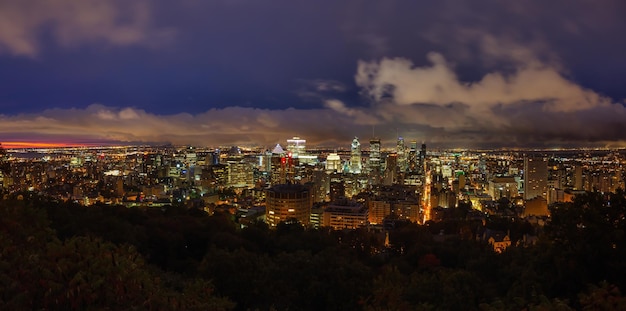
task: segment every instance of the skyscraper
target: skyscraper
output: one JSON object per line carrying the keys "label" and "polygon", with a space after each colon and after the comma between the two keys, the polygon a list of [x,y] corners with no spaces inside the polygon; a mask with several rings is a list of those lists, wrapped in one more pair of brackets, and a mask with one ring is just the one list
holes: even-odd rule
{"label": "skyscraper", "polygon": [[351,147],[350,169],[350,173],[357,174],[361,173],[362,169],[361,158],[361,148],[360,143],[357,137],[355,137],[352,142]]}
{"label": "skyscraper", "polygon": [[330,154],[329,154],[326,160],[326,170],[332,172],[341,172],[342,168],[340,156],[336,153],[332,153]]}
{"label": "skyscraper", "polygon": [[524,199],[529,200],[539,196],[547,199],[547,178],[548,180],[547,158],[541,156],[525,155],[524,158]]}
{"label": "skyscraper", "polygon": [[254,185],[254,179],[253,172],[252,168],[250,164],[244,161],[228,161],[228,185],[235,187],[250,187]]}
{"label": "skyscraper", "polygon": [[418,154],[417,147],[417,142],[415,141],[411,141],[410,143],[410,147],[408,157],[408,167],[409,171],[414,172],[418,171],[417,170],[418,163],[418,159],[417,152]]}
{"label": "skyscraper", "polygon": [[400,171],[401,172],[406,172],[408,166],[407,159],[406,147],[404,143],[404,139],[402,137],[398,137],[397,142],[396,150],[397,156],[397,164]]}
{"label": "skyscraper", "polygon": [[292,153],[292,157],[298,159],[299,155],[304,155],[306,150],[306,140],[296,136],[295,135],[292,139],[288,139],[287,142],[287,150]]}
{"label": "skyscraper", "polygon": [[381,153],[380,155],[381,144],[380,139],[376,138],[374,138],[370,140],[370,144],[369,163],[370,170],[373,174],[376,173],[380,173],[381,162]]}
{"label": "skyscraper", "polygon": [[419,159],[418,163],[419,169],[418,171],[423,173],[425,169],[425,165],[426,151],[426,144],[423,143],[421,146],[421,149],[419,153]]}

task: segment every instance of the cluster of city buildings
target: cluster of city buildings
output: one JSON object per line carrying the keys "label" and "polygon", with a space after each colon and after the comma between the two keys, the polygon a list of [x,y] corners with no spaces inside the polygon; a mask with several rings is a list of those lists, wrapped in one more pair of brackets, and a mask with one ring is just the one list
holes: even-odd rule
{"label": "cluster of city buildings", "polygon": [[304,138],[294,137],[270,148],[246,148],[242,147],[206,148],[163,146],[137,146],[121,147],[8,150],[1,156],[0,183],[4,195],[22,191],[35,191],[63,200],[71,200],[87,206],[96,203],[121,204],[131,207],[155,207],[178,204],[214,211],[219,209],[233,213],[243,223],[261,219],[273,227],[284,221],[295,221],[310,227],[326,226],[338,229],[385,226],[401,220],[419,223],[443,220],[449,215],[448,210],[461,204],[470,205],[476,217],[491,215],[540,218],[548,216],[548,204],[569,201],[580,191],[612,192],[624,186],[624,152],[619,150],[475,151],[427,150],[425,145],[399,137],[394,145],[384,148],[376,137],[364,145],[356,136],[344,149],[308,149]]}

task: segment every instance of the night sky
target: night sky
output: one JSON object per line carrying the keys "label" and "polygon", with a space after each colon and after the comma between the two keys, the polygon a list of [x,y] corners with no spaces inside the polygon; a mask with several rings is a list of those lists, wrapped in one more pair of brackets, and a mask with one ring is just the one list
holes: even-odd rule
{"label": "night sky", "polygon": [[180,0],[176,1],[112,0],[0,0],[0,142],[97,143],[166,143],[210,146],[239,144],[244,145],[271,146],[297,134],[312,144],[348,147],[354,135],[366,141],[376,134],[389,147],[398,135],[434,146],[449,147],[531,147],[626,146],[626,0],[556,0],[552,1],[440,0],[435,1],[405,0],[370,1],[366,0]]}

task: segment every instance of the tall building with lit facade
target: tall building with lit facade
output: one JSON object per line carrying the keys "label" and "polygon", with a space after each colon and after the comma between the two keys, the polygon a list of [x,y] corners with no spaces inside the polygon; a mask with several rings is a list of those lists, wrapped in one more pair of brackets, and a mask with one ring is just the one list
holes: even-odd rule
{"label": "tall building with lit facade", "polygon": [[297,158],[301,155],[304,155],[306,151],[306,140],[296,136],[291,139],[287,139],[287,148],[288,152],[291,152],[293,158]]}
{"label": "tall building with lit facade", "polygon": [[370,177],[370,183],[375,185],[380,183],[381,179],[381,144],[380,139],[370,139],[370,150],[368,162]]}
{"label": "tall building with lit facade", "polygon": [[284,184],[289,181],[293,181],[294,173],[294,168],[295,162],[289,153],[285,152],[283,148],[278,143],[272,151],[271,164],[271,184]]}
{"label": "tall building with lit facade", "polygon": [[202,191],[209,193],[213,193],[224,187],[228,184],[229,180],[229,169],[228,165],[222,164],[218,164],[216,165],[211,165],[206,169],[202,170],[199,183],[201,187]]}
{"label": "tall building with lit facade", "polygon": [[397,166],[400,172],[406,172],[408,165],[406,148],[403,137],[398,137],[396,148],[397,158]]}
{"label": "tall building with lit facade", "polygon": [[[287,148],[288,154],[291,154],[291,158],[296,160],[298,166],[312,165],[316,165],[318,162],[317,155],[308,154],[306,148],[306,140],[294,135],[292,139],[287,139]],[[299,176],[299,172],[296,172],[296,180]],[[298,171],[298,169],[295,170]]]}
{"label": "tall building with lit facade", "polygon": [[418,162],[419,170],[420,172],[424,172],[425,168],[426,150],[426,144],[423,143],[421,146],[421,149],[419,153],[419,157]]}
{"label": "tall building with lit facade", "polygon": [[351,147],[350,168],[350,172],[354,174],[360,174],[362,170],[361,155],[362,157],[361,149],[361,145],[357,137],[355,137],[352,142]]}
{"label": "tall building with lit facade", "polygon": [[408,170],[411,172],[417,172],[418,168],[418,158],[417,141],[411,141],[410,143],[410,147],[408,155]]}
{"label": "tall building with lit facade", "polygon": [[524,199],[529,200],[539,196],[547,199],[548,183],[548,165],[547,158],[540,156],[532,156],[526,155],[524,158]]}
{"label": "tall building with lit facade", "polygon": [[254,179],[252,166],[249,163],[242,161],[237,162],[233,161],[228,161],[228,185],[234,187],[252,187],[254,184]]}
{"label": "tall building with lit facade", "polygon": [[342,166],[340,156],[336,153],[332,153],[327,156],[326,163],[326,170],[332,172],[341,172],[342,170]]}
{"label": "tall building with lit facade", "polygon": [[375,138],[370,140],[369,166],[371,171],[380,173],[381,163],[381,143],[380,139]]}
{"label": "tall building with lit facade", "polygon": [[266,190],[266,221],[271,227],[275,227],[282,221],[291,220],[295,219],[305,226],[309,225],[312,204],[311,191],[306,187],[299,184],[277,184]]}

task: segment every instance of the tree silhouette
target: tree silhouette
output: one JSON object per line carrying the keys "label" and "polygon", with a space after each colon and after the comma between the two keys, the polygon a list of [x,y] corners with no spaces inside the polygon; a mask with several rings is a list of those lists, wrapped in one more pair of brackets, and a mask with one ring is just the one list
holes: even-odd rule
{"label": "tree silhouette", "polygon": [[69,310],[102,309],[129,310],[133,309],[152,310],[228,310],[233,308],[234,304],[228,300],[213,296],[213,286],[207,281],[199,279],[187,279],[174,286],[164,281],[169,277],[161,271],[146,264],[143,258],[132,245],[124,244],[117,245],[92,236],[77,236],[64,240],[59,240],[54,231],[50,229],[45,210],[28,206],[29,202],[21,202],[1,201],[0,207],[0,279],[0,310]]}

